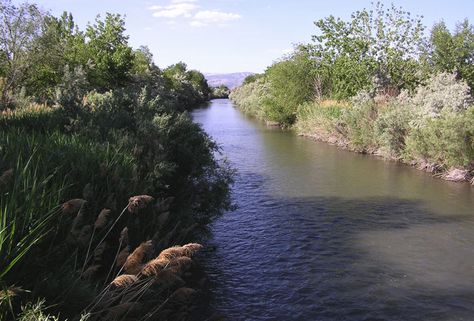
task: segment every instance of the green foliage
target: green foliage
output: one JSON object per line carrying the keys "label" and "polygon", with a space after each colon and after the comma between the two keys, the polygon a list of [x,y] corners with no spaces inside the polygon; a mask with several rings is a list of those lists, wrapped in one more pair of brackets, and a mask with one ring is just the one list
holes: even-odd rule
{"label": "green foliage", "polygon": [[343,132],[345,137],[347,138],[354,149],[363,152],[368,152],[373,150],[375,145],[374,126],[374,121],[377,117],[378,113],[377,107],[373,99],[365,92],[361,92],[352,99],[352,107],[344,110],[341,116],[341,120],[343,125]]}
{"label": "green foliage", "polygon": [[263,77],[263,74],[253,74],[246,77],[243,82],[243,85],[246,85],[252,83],[256,81],[262,77]]}
{"label": "green foliage", "polygon": [[212,98],[228,98],[230,94],[230,89],[226,86],[224,85],[220,85],[220,86],[212,88],[212,95],[211,93]]}
{"label": "green foliage", "polygon": [[405,140],[411,129],[411,122],[413,118],[413,112],[409,106],[401,104],[396,100],[392,100],[386,105],[380,108],[378,112],[378,116],[374,123],[375,138],[380,149],[380,153],[384,156],[390,158],[395,158],[399,159],[402,155],[406,144]]}
{"label": "green foliage", "polygon": [[408,88],[414,88],[420,81],[421,62],[419,58],[424,50],[423,35],[423,28],[420,18],[412,18],[409,13],[393,5],[386,10],[379,1],[373,10],[366,9],[353,13],[349,22],[333,16],[314,22],[320,33],[312,37],[315,43],[312,47],[314,58],[317,62],[318,66],[317,72],[320,79],[320,91],[323,96],[338,99],[345,99],[353,96],[362,89],[369,89],[373,82],[379,91],[391,87],[399,89]]}
{"label": "green foliage", "polygon": [[443,22],[436,24],[431,31],[431,40],[432,48],[431,59],[437,72],[441,72],[456,73],[458,77],[464,79],[470,87],[472,92],[474,85],[474,28],[467,19],[458,24],[454,33],[451,33]]}
{"label": "green foliage", "polygon": [[172,91],[174,96],[181,111],[187,110],[205,102],[210,98],[211,90],[203,74],[194,70],[187,70],[187,65],[181,62],[170,66],[164,70],[163,74]]}
{"label": "green foliage", "polygon": [[311,71],[314,69],[313,63],[309,57],[306,48],[301,46],[296,49],[290,58],[276,63],[267,69],[265,73],[265,80],[268,84],[269,95],[264,104],[264,109],[265,119],[276,122],[284,126],[289,126],[294,123],[296,116],[297,106],[314,98],[314,77]]}
{"label": "green foliage", "polygon": [[419,113],[419,118],[415,121],[419,124],[422,123],[425,118],[433,118],[437,117],[444,112],[459,112],[464,110],[473,102],[469,87],[465,81],[457,80],[454,74],[441,73],[432,76],[427,82],[426,86],[421,86],[417,88],[416,93],[411,100],[411,103],[416,111]]}
{"label": "green foliage", "polygon": [[85,35],[87,40],[86,47],[93,64],[89,73],[89,81],[94,88],[107,89],[119,87],[125,85],[130,79],[130,73],[133,67],[134,57],[133,51],[128,45],[128,36],[124,35],[125,29],[125,22],[120,15],[107,13],[104,20],[100,20],[100,16],[96,18],[95,24],[88,26]]}
{"label": "green foliage", "polygon": [[0,34],[0,76],[2,79],[0,103],[0,110],[10,106],[14,103],[13,99],[13,95],[15,91],[21,88],[22,83],[28,76],[28,72],[34,63],[30,56],[36,51],[35,40],[41,32],[41,26],[45,15],[40,11],[36,5],[26,3],[18,5],[14,5],[10,0],[2,0],[0,3]]}
{"label": "green foliage", "polygon": [[332,135],[338,135],[338,124],[343,112],[343,107],[336,104],[338,103],[331,103],[330,105],[324,106],[319,101],[315,101],[302,104],[298,107],[297,120],[294,127],[298,133],[311,136],[315,136],[319,139],[329,140]]}
{"label": "green foliage", "polygon": [[407,149],[405,155],[406,159],[411,160],[423,160],[432,163],[444,165],[446,169],[453,167],[472,167],[474,160],[474,108],[472,107],[462,112],[457,113],[449,112],[442,113],[439,118],[430,119],[421,127],[415,127],[407,138]]}
{"label": "green foliage", "polygon": [[[0,294],[1,308],[7,304],[13,317],[20,314],[20,304],[43,297],[47,304],[29,305],[17,319],[56,319],[48,314],[61,312],[62,318],[75,316],[88,305],[105,283],[110,282],[110,276],[116,273],[115,258],[120,249],[119,236],[124,226],[130,227],[131,251],[141,242],[152,238],[157,250],[182,241],[231,206],[229,198],[233,172],[224,162],[218,162],[214,157],[219,148],[184,111],[208,100],[211,92],[203,75],[179,63],[162,71],[154,63],[150,52],[145,46],[135,50],[129,47],[122,16],[108,14],[104,20],[99,19],[83,33],[75,25],[72,16],[65,13],[60,19],[41,13],[38,19],[21,10],[29,5],[14,6],[8,1],[1,1],[2,17],[15,23],[24,18],[26,27],[17,31],[29,41],[21,49],[24,56],[15,70],[15,83],[10,83],[6,50],[0,49],[0,87],[10,108],[0,113],[0,278],[1,289],[8,289],[14,284],[28,289],[9,304]],[[150,194],[157,200],[167,200],[166,207],[159,201],[160,212],[154,206],[148,217],[140,217],[142,226],[132,217],[123,217],[130,195]],[[96,232],[95,221],[104,206],[110,210],[111,220],[106,231]],[[64,205],[59,209],[60,203],[80,198],[87,201],[73,217],[67,216]],[[30,21],[37,29],[26,28]],[[0,318],[6,315],[0,310]]]}
{"label": "green foliage", "polygon": [[251,82],[247,84],[237,88],[232,91],[229,98],[236,103],[239,108],[244,112],[253,116],[260,119],[265,119],[264,110],[263,112],[264,102],[268,100],[269,94],[269,90],[264,78],[260,78],[254,82]]}

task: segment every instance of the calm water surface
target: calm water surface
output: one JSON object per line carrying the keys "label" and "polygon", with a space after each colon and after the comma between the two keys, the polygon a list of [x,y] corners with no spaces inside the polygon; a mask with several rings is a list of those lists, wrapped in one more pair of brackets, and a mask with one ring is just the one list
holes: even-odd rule
{"label": "calm water surface", "polygon": [[212,308],[231,320],[474,320],[474,189],[468,185],[444,182],[409,167],[358,154],[339,150],[335,147],[301,138],[291,133],[269,128],[243,115],[227,100],[214,100],[210,106],[193,112],[193,117],[223,147],[223,154],[238,171],[232,196],[239,209],[227,213],[213,224],[207,247],[213,249],[204,254],[204,264],[211,280]]}

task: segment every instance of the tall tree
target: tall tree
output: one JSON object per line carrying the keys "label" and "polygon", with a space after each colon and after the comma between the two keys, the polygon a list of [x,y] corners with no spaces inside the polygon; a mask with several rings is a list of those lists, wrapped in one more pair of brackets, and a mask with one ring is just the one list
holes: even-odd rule
{"label": "tall tree", "polygon": [[89,80],[91,84],[104,90],[125,85],[130,79],[130,72],[133,66],[134,58],[134,54],[132,49],[128,44],[128,36],[125,35],[125,22],[121,15],[107,13],[104,21],[100,19],[99,15],[96,19],[95,24],[87,26],[86,35],[87,46],[93,67],[89,73]]}
{"label": "tall tree", "polygon": [[0,108],[4,108],[12,103],[13,92],[19,88],[33,64],[29,56],[34,52],[35,41],[41,33],[43,21],[45,14],[40,11],[36,5],[32,4],[24,3],[17,6],[12,4],[11,0],[0,0],[0,75],[1,79],[0,88],[1,92],[0,103]]}
{"label": "tall tree", "polygon": [[452,72],[456,73],[458,77],[466,80],[472,91],[474,88],[474,26],[469,24],[467,19],[456,26],[454,33],[451,33],[443,21],[433,27],[430,40],[431,40],[432,60],[436,70],[442,72]]}

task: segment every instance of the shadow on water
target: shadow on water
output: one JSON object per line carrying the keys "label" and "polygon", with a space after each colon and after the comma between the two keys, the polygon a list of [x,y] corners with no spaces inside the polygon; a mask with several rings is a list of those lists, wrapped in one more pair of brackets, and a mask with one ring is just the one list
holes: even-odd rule
{"label": "shadow on water", "polygon": [[[231,320],[472,320],[474,315],[474,259],[472,227],[472,218],[463,216],[440,217],[428,212],[417,201],[387,198],[349,199],[333,197],[289,198],[274,198],[264,195],[255,183],[255,193],[247,193],[245,201],[240,199],[238,210],[227,214],[215,224],[213,236],[207,246],[216,250],[205,254],[206,268],[209,272],[210,288],[213,293],[212,308]],[[241,178],[248,182],[265,181],[262,177]],[[458,237],[464,239],[465,244],[456,244]],[[459,221],[466,221],[465,229],[459,226]],[[449,250],[455,245],[456,251]]]}
{"label": "shadow on water", "polygon": [[238,171],[232,197],[239,209],[227,213],[213,224],[202,260],[209,277],[211,310],[216,311],[231,320],[441,320],[474,320],[474,192],[468,184],[451,184],[434,179],[426,174],[398,164],[339,150],[335,147],[302,139],[290,133],[267,128],[236,111],[228,100],[213,101],[210,107],[193,112],[194,119],[222,146],[224,155]]}

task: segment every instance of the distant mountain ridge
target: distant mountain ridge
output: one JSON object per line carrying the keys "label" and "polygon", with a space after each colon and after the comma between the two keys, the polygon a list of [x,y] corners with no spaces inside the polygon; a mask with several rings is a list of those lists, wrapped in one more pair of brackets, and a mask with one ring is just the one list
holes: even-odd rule
{"label": "distant mountain ridge", "polygon": [[246,77],[255,74],[251,72],[239,72],[235,73],[220,74],[212,73],[203,73],[208,82],[209,86],[213,87],[217,87],[221,85],[224,85],[231,89],[232,89],[241,85]]}

